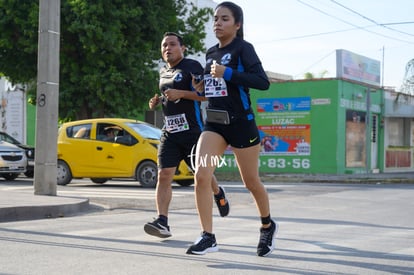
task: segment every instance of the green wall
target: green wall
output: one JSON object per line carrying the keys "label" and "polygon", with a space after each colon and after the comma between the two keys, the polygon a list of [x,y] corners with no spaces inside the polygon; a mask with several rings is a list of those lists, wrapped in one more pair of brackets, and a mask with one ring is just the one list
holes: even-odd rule
{"label": "green wall", "polygon": [[36,119],[36,109],[34,105],[27,103],[26,104],[26,109],[27,113],[26,122],[27,130],[26,135],[27,133],[26,139],[26,143],[29,145],[35,146],[35,139]]}
{"label": "green wall", "polygon": [[[352,131],[346,128],[350,113],[364,113],[366,109],[366,86],[338,79],[325,79],[321,80],[292,81],[276,83],[272,83],[268,91],[251,90],[251,100],[259,130],[264,126],[268,129],[277,129],[266,132],[276,140],[280,140],[279,136],[283,136],[285,141],[296,144],[296,136],[304,134],[306,142],[310,143],[310,153],[302,153],[288,150],[261,152],[259,161],[260,172],[269,173],[289,173],[330,174],[360,173],[366,170],[365,161],[355,164],[359,167],[347,167],[346,157],[361,153],[356,150],[347,153],[346,142],[348,130],[348,138],[353,135]],[[226,165],[218,168],[219,171],[236,171],[235,160],[230,150],[225,153]],[[381,92],[371,93],[371,102],[379,106],[381,102]],[[286,133],[286,129],[278,130],[284,125],[275,125],[283,122],[292,123],[294,130]],[[293,104],[298,106],[303,102],[310,102],[310,108],[301,110],[299,107],[288,110]],[[272,102],[282,102],[282,110],[274,111],[271,107]],[[357,126],[366,128],[363,121]],[[297,129],[310,127],[310,130],[299,130]],[[286,117],[292,118],[290,120],[278,119]],[[369,149],[366,153],[369,157]],[[378,112],[379,107],[374,109]],[[279,141],[274,144],[281,144]],[[379,131],[377,135],[379,140]]]}

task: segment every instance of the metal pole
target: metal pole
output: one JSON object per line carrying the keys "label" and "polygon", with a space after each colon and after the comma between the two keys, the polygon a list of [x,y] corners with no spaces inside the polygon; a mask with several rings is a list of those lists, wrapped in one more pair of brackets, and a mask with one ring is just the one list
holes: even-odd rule
{"label": "metal pole", "polygon": [[385,62],[384,57],[385,59],[385,49],[383,45],[382,52],[382,72],[381,83],[381,87],[385,87],[383,86],[384,84],[384,74]]}
{"label": "metal pole", "polygon": [[38,69],[36,111],[36,146],[34,178],[34,193],[37,195],[52,195],[56,196],[57,174],[57,137],[58,115],[59,83],[59,61],[60,39],[60,0],[39,0],[39,27],[38,50]]}

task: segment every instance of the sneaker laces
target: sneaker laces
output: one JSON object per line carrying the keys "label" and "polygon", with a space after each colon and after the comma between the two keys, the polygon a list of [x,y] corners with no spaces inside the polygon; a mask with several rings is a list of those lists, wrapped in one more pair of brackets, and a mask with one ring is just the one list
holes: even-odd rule
{"label": "sneaker laces", "polygon": [[262,228],[260,236],[260,243],[264,243],[268,244],[271,239],[273,235],[273,229],[272,231],[273,224],[267,228]]}
{"label": "sneaker laces", "polygon": [[208,235],[203,232],[201,236],[199,237],[198,238],[194,243],[195,244],[203,244],[207,242],[210,237]]}

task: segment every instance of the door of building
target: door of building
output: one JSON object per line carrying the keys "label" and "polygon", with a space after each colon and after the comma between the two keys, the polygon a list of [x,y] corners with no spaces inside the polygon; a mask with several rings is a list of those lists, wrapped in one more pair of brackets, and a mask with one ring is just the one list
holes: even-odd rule
{"label": "door of building", "polygon": [[372,115],[371,132],[371,136],[370,134],[371,140],[371,166],[370,164],[371,171],[375,169],[378,169],[378,124],[378,115],[374,114]]}

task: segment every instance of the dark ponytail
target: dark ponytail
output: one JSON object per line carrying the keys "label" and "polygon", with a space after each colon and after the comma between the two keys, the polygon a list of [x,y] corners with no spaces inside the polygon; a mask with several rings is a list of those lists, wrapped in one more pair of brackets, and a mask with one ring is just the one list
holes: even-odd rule
{"label": "dark ponytail", "polygon": [[243,15],[243,11],[241,7],[237,5],[232,2],[223,2],[219,4],[218,4],[216,8],[214,9],[216,10],[221,7],[224,7],[229,9],[232,13],[235,20],[235,24],[240,23],[240,27],[237,32],[236,36],[242,39],[244,39],[243,23],[244,23]]}

